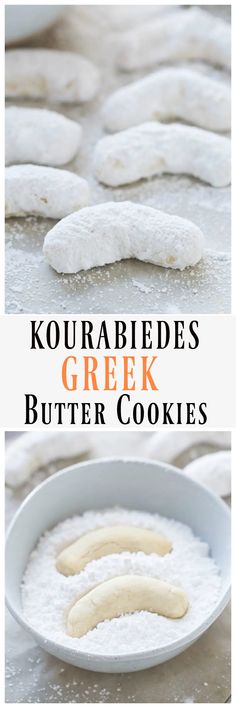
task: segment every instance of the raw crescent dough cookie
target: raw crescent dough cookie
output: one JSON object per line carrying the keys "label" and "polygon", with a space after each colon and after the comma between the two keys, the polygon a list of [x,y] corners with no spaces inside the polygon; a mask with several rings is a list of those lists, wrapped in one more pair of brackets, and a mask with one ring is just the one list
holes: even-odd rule
{"label": "raw crescent dough cookie", "polygon": [[43,249],[44,254],[50,265],[59,273],[74,273],[124,259],[133,258],[165,267],[176,268],[181,270],[188,266],[196,264],[202,256],[203,244],[203,235],[199,228],[188,220],[159,211],[150,207],[130,202],[110,202],[82,209],[79,213],[75,213],[64,219],[48,232],[45,238]]}
{"label": "raw crescent dough cookie", "polygon": [[56,219],[60,219],[66,216],[75,210],[85,206],[89,201],[89,192],[88,183],[83,179],[71,172],[59,169],[34,165],[15,165],[6,168],[5,173],[5,207],[6,217],[32,215]]}
{"label": "raw crescent dough cookie", "polygon": [[55,166],[60,166],[72,160],[77,153],[81,142],[82,130],[80,125],[58,113],[44,109],[15,107],[8,107],[5,112],[5,156],[6,164],[27,163],[31,163]]}
{"label": "raw crescent dough cookie", "polygon": [[141,551],[147,554],[156,553],[163,556],[170,552],[172,548],[171,542],[163,536],[149,529],[123,525],[111,527],[99,528],[89,532],[81,537],[62,551],[57,558],[56,563],[56,567],[58,571],[66,576],[74,575],[78,573],[91,561],[107,555],[126,552],[137,552]]}
{"label": "raw crescent dough cookie", "polygon": [[98,91],[100,82],[98,70],[93,63],[76,53],[51,49],[40,49],[14,49],[6,51],[5,76],[6,84],[5,89],[7,97],[23,97],[33,99],[44,99],[50,102],[56,101],[70,103],[86,102],[94,98]]}
{"label": "raw crescent dough cookie", "polygon": [[101,139],[96,146],[94,160],[94,169],[97,179],[104,184],[114,187],[134,182],[142,178],[146,178],[165,173],[192,175],[216,187],[225,186],[230,183],[231,173],[230,162],[231,144],[228,138],[198,128],[176,124],[163,124],[151,122],[140,125]]}
{"label": "raw crescent dough cookie", "polygon": [[103,111],[104,126],[112,133],[151,120],[158,120],[162,121],[178,119],[209,130],[218,131],[227,131],[230,127],[231,122],[230,95],[230,87],[217,80],[210,78],[191,69],[177,68],[164,68],[114,92],[105,103]]}
{"label": "raw crescent dough cookie", "polygon": [[231,59],[231,36],[229,24],[221,19],[197,7],[193,7],[189,9],[179,9],[166,17],[154,19],[124,33],[117,41],[117,63],[120,68],[127,70],[134,70],[164,62],[191,60],[199,60],[229,68]]}
{"label": "raw crescent dough cookie", "polygon": [[101,583],[77,601],[69,612],[67,622],[67,630],[69,635],[75,637],[81,637],[107,619],[113,619],[125,614],[142,611],[146,611],[159,614],[172,619],[182,618],[188,609],[188,599],[183,590],[170,584],[148,576],[124,575]]}

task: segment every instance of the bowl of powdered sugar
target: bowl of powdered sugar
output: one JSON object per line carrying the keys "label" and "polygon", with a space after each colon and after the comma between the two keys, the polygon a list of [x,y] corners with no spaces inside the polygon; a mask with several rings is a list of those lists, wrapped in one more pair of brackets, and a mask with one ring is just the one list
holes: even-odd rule
{"label": "bowl of powdered sugar", "polygon": [[135,671],[161,663],[184,651],[205,632],[221,613],[229,600],[230,586],[230,513],[226,504],[208,490],[173,467],[161,463],[131,459],[105,459],[77,464],[53,475],[28,496],[15,517],[8,532],[6,547],[6,593],[8,607],[17,620],[46,651],[73,665],[92,670],[107,672]]}

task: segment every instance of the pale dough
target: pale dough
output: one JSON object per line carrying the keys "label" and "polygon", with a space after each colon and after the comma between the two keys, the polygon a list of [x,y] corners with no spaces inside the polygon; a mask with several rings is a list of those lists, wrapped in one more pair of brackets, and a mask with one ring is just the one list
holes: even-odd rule
{"label": "pale dough", "polygon": [[150,122],[101,138],[96,147],[94,158],[94,169],[95,175],[99,181],[109,186],[115,187],[165,173],[191,175],[216,187],[226,186],[230,183],[231,175],[231,144],[229,139],[199,128],[177,124],[165,124]]}
{"label": "pale dough", "polygon": [[56,567],[59,572],[66,576],[74,575],[78,573],[91,561],[107,555],[126,552],[137,552],[141,551],[147,554],[156,553],[163,556],[170,552],[172,548],[171,542],[163,536],[149,529],[118,525],[104,528],[99,528],[85,534],[61,551],[56,561]]}
{"label": "pale dough", "polygon": [[117,63],[120,68],[130,71],[150,66],[164,62],[191,60],[202,60],[214,65],[230,68],[231,56],[231,39],[230,24],[198,7],[192,7],[188,9],[179,9],[164,17],[153,18],[137,27],[130,29],[122,34],[117,41]]}
{"label": "pale dough", "polygon": [[114,132],[125,129],[134,125],[138,125],[146,121],[158,120],[162,121],[179,119],[202,128],[215,131],[226,131],[230,128],[231,120],[231,101],[230,86],[191,69],[179,68],[163,68],[158,71],[119,89],[109,96],[103,108],[103,121],[107,130]]}
{"label": "pale dough", "polygon": [[73,159],[77,153],[81,142],[82,132],[81,126],[77,123],[56,112],[38,108],[26,108],[13,106],[6,108],[5,115],[5,160],[7,165],[19,163],[32,163],[53,166],[59,166],[67,163]]}
{"label": "pale dough", "polygon": [[203,248],[203,236],[201,230],[194,224],[188,220],[159,211],[150,207],[130,202],[109,202],[83,209],[62,220],[48,232],[45,238],[43,249],[45,257],[49,263],[57,272],[74,273],[124,259],[133,258],[168,268],[176,268],[181,270],[191,265],[195,265],[201,259]]}
{"label": "pale dough", "polygon": [[88,204],[89,200],[89,189],[87,181],[83,179],[76,174],[68,171],[50,167],[26,164],[7,167],[5,171],[5,209],[6,217],[19,216],[34,215],[47,218],[60,219]]}
{"label": "pale dough", "polygon": [[52,49],[43,49],[23,48],[7,50],[5,64],[5,89],[6,97],[23,97],[33,99],[42,99],[52,102],[78,103],[92,100],[98,92],[100,84],[99,72],[93,63],[77,53]]}
{"label": "pale dough", "polygon": [[67,630],[69,635],[75,637],[81,637],[94,628],[101,622],[126,614],[142,611],[152,612],[173,619],[182,618],[188,609],[188,600],[184,591],[177,587],[149,576],[125,575],[111,579],[100,584],[80,598],[69,611],[67,622]]}

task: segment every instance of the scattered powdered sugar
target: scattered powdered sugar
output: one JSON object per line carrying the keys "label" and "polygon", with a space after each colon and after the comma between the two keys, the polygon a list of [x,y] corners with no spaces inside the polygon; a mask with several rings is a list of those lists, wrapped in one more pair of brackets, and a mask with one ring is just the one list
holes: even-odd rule
{"label": "scattered powdered sugar", "polygon": [[147,286],[143,283],[134,279],[132,279],[132,284],[134,287],[139,289],[141,293],[148,294],[151,292],[153,288]]}
{"label": "scattered powdered sugar", "polygon": [[[36,548],[31,554],[22,585],[22,598],[25,617],[44,637],[72,649],[106,655],[119,655],[153,649],[164,646],[187,634],[201,623],[214,608],[220,593],[221,581],[219,569],[214,561],[209,555],[209,548],[207,544],[194,536],[191,529],[180,522],[153,514],[116,508],[103,511],[88,511],[82,516],[76,516],[63,521],[42,536]],[[182,619],[173,620],[144,611],[102,622],[97,627],[81,638],[72,638],[66,634],[66,625],[67,613],[80,594],[88,591],[95,585],[115,576],[125,574],[149,575],[182,587],[187,594],[189,601],[189,610]],[[116,524],[127,524],[151,529],[165,535],[172,541],[173,549],[171,553],[161,557],[155,554],[146,555],[142,552],[115,554],[90,562],[78,576],[65,577],[56,570],[55,560],[59,552],[81,535],[95,528],[110,526]]]}

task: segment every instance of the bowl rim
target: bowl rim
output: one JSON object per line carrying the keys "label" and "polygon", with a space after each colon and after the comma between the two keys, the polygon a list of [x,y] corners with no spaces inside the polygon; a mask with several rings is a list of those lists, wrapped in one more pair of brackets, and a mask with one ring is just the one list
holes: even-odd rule
{"label": "bowl rim", "polygon": [[[9,600],[6,584],[6,604],[11,614],[24,629],[34,635],[40,645],[44,645],[45,650],[54,655],[57,649],[57,656],[64,654],[63,660],[69,663],[74,659],[84,659],[88,662],[107,665],[111,663],[133,663],[135,659],[138,663],[144,660],[153,660],[161,655],[164,661],[171,655],[178,653],[178,649],[185,650],[207,630],[221,614],[230,600],[231,583],[229,578],[226,588],[222,593],[216,606],[208,616],[196,628],[174,641],[154,649],[138,651],[134,653],[123,653],[118,655],[110,654],[99,654],[71,648],[66,646],[47,637],[40,632],[28,621],[23,617],[23,608],[21,614]],[[29,493],[20,505],[13,517],[6,532],[5,551],[7,556],[8,542],[19,516],[23,513],[26,506],[31,503],[31,499],[43,488],[77,468],[92,466],[102,463],[109,464],[113,462],[124,463],[147,464],[156,467],[169,470],[177,476],[184,476],[181,469],[164,462],[140,457],[113,456],[105,458],[101,457],[80,462],[63,468],[44,480]],[[186,481],[204,491],[208,497],[213,498],[215,503],[223,510],[231,524],[231,511],[225,502],[203,484],[186,476]]]}

